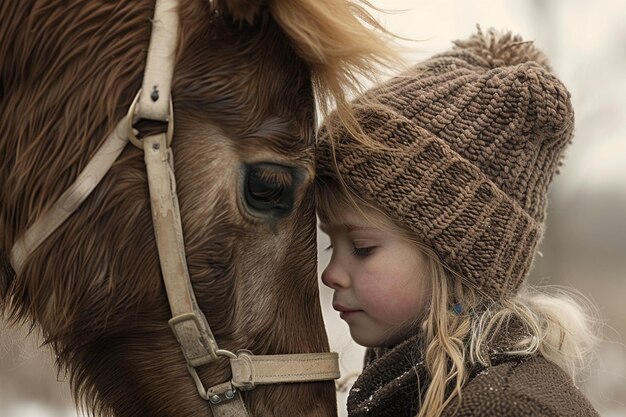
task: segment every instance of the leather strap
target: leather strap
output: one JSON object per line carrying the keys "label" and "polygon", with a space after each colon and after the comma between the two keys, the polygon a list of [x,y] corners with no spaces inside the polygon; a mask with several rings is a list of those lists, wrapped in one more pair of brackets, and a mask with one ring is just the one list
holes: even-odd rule
{"label": "leather strap", "polygon": [[240,391],[250,390],[261,384],[292,383],[330,380],[339,379],[338,354],[334,352],[305,354],[263,355],[256,356],[246,351],[241,351],[236,355],[229,352],[232,375],[232,380],[212,387],[205,391],[199,378],[193,369],[190,369],[201,397],[209,401],[213,417],[247,417],[248,413],[242,400]]}
{"label": "leather strap", "polygon": [[187,268],[182,227],[176,190],[172,151],[167,146],[165,132],[143,138],[145,160],[149,185],[153,222],[163,278],[173,318],[169,322],[182,348],[184,356],[190,366],[195,367],[208,363],[217,358],[217,344],[204,315],[198,307]]}
{"label": "leather strap", "polygon": [[141,119],[147,119],[161,121],[168,121],[171,87],[174,69],[178,36],[178,0],[157,0],[155,8],[151,35],[141,93],[137,110],[137,116]]}
{"label": "leather strap", "polygon": [[25,262],[32,253],[70,216],[91,193],[101,181],[119,156],[126,145],[128,141],[126,133],[126,118],[123,118],[112,131],[82,172],[72,184],[47,211],[36,220],[17,241],[13,246],[10,256],[10,261],[16,275],[20,275]]}
{"label": "leather strap", "polygon": [[246,390],[250,389],[259,384],[293,383],[299,382],[333,380],[340,377],[340,372],[338,366],[338,354],[334,352],[321,353],[276,355],[253,355],[245,353],[239,353],[238,358],[230,360],[233,386]]}
{"label": "leather strap", "polygon": [[[72,214],[97,186],[124,148],[128,140],[124,127],[130,124],[125,117],[118,124],[76,180],[45,214],[44,212],[14,245],[10,255],[10,263],[18,276],[26,260],[38,247],[53,232]],[[178,0],[157,0],[152,25],[152,30],[142,88],[136,115],[140,119],[148,119],[160,121],[169,121],[170,108],[169,108],[178,32]]]}
{"label": "leather strap", "polygon": [[[205,317],[198,307],[187,268],[183,235],[177,196],[172,153],[164,133],[144,138],[143,145],[148,177],[154,228],[163,278],[173,318],[169,323],[180,345],[189,366],[196,367],[217,359],[217,344]],[[178,0],[157,0],[154,15],[151,36],[143,82],[135,116],[139,119],[148,119],[162,121],[169,121],[168,132],[173,132],[173,122],[170,118],[171,111],[170,104],[171,84],[174,70],[175,54],[178,36]]]}

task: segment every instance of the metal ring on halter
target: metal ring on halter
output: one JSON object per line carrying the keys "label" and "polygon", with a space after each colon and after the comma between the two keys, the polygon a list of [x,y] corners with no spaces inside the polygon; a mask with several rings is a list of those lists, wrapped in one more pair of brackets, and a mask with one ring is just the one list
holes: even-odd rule
{"label": "metal ring on halter", "polygon": [[228,358],[229,359],[237,359],[238,357],[236,354],[230,351],[222,349],[219,349],[215,351],[215,352],[217,356],[223,356]]}
{"label": "metal ring on halter", "polygon": [[[140,119],[136,119],[135,108],[139,99],[142,90],[140,89],[130,105],[127,117],[127,134],[131,143],[143,151],[143,143],[136,135],[136,131],[132,126]],[[173,139],[174,119],[172,98],[170,94],[170,103],[169,103],[166,138],[166,143],[168,147],[170,147]]]}
{"label": "metal ring on halter", "polygon": [[[188,364],[187,365],[188,370],[197,388],[199,394],[202,399],[211,401],[208,394],[208,390],[204,386],[194,367]],[[228,358],[229,360],[233,359],[237,359],[237,355],[230,351],[222,349],[215,350],[216,356],[222,356]],[[254,388],[254,384],[248,389]]]}

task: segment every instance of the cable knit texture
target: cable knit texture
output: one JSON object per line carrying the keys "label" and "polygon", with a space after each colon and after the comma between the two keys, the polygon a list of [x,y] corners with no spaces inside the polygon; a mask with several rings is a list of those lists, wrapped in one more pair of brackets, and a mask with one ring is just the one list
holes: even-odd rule
{"label": "cable knit texture", "polygon": [[[462,390],[461,403],[453,402],[444,410],[442,417],[599,417],[598,413],[574,385],[572,381],[560,368],[538,355],[522,357],[509,356],[500,354],[492,356],[492,366],[485,368],[476,368],[471,371],[471,378]],[[423,393],[428,385],[427,374],[421,358],[418,335],[389,350],[368,350],[365,369],[350,391],[347,405],[349,417],[414,417],[419,409],[419,386]]]}
{"label": "cable knit texture", "polygon": [[471,284],[498,298],[514,293],[530,270],[536,249],[542,237],[549,185],[560,164],[564,150],[572,138],[574,119],[569,93],[563,84],[553,75],[544,55],[530,43],[510,34],[484,33],[480,30],[466,41],[456,41],[452,49],[422,62],[405,73],[370,91],[353,103],[359,121],[366,135],[387,149],[381,150],[359,144],[336,125],[331,142],[327,130],[321,130],[317,148],[318,176],[340,176],[351,190],[382,209],[392,218],[415,232],[418,237],[435,249],[444,263],[462,275]]}

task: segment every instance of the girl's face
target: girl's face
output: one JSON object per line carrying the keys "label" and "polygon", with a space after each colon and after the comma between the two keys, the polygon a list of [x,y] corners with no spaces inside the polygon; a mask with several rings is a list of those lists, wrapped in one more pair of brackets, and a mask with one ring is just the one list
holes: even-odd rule
{"label": "girl's face", "polygon": [[[348,323],[352,337],[358,344],[369,347],[392,346],[406,339],[415,327],[418,319],[424,313],[430,290],[426,257],[417,246],[393,232],[394,226],[380,214],[372,210],[363,210],[366,218],[355,209],[346,211],[342,218],[342,224],[321,224],[321,229],[330,237],[332,252],[331,260],[322,274],[322,283],[334,290],[333,303],[334,309],[340,312],[340,317]],[[374,225],[367,218],[376,220]],[[383,227],[386,222],[390,227]]]}

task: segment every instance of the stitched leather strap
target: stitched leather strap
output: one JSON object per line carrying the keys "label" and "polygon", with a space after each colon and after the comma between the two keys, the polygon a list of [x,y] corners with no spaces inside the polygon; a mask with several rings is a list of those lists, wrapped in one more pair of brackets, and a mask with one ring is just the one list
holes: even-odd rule
{"label": "stitched leather strap", "polygon": [[250,390],[261,384],[292,383],[331,380],[339,378],[338,355],[334,352],[305,354],[263,355],[256,356],[246,351],[241,351],[236,355],[229,352],[232,375],[232,380],[212,387],[205,391],[199,378],[193,369],[190,369],[201,397],[209,401],[214,417],[248,417],[248,413],[242,400],[240,391]]}
{"label": "stitched leather strap", "polygon": [[230,359],[233,386],[244,389],[250,389],[259,384],[292,383],[299,382],[333,380],[340,377],[338,365],[338,354],[334,352],[321,353],[276,355],[252,355],[245,353],[240,353],[236,359]]}
{"label": "stitched leather strap", "polygon": [[217,344],[204,315],[198,307],[187,268],[183,235],[176,189],[172,151],[167,146],[165,132],[143,138],[145,160],[148,178],[154,228],[163,278],[173,318],[170,320],[170,324],[180,344],[188,364],[193,367],[205,364],[217,358]]}
{"label": "stitched leather strap", "polygon": [[157,0],[152,25],[152,29],[141,93],[137,109],[137,116],[141,119],[147,119],[161,121],[168,121],[168,117],[171,87],[174,70],[178,32],[178,0]]}
{"label": "stitched leather strap", "polygon": [[126,133],[126,118],[123,118],[109,135],[105,141],[74,182],[47,211],[36,220],[17,241],[13,246],[10,256],[10,261],[15,273],[19,276],[26,260],[39,246],[48,237],[70,216],[91,193],[104,177],[121,153],[128,141]]}
{"label": "stitched leather strap", "polygon": [[[154,228],[163,278],[173,318],[169,323],[180,345],[189,366],[196,367],[216,359],[217,344],[205,317],[198,307],[187,268],[182,227],[177,196],[172,153],[164,133],[144,138],[143,146],[150,192]],[[143,82],[135,115],[139,119],[169,121],[168,131],[173,132],[173,121],[168,117],[171,113],[170,98],[178,33],[178,0],[157,0],[152,25],[152,30]]]}

